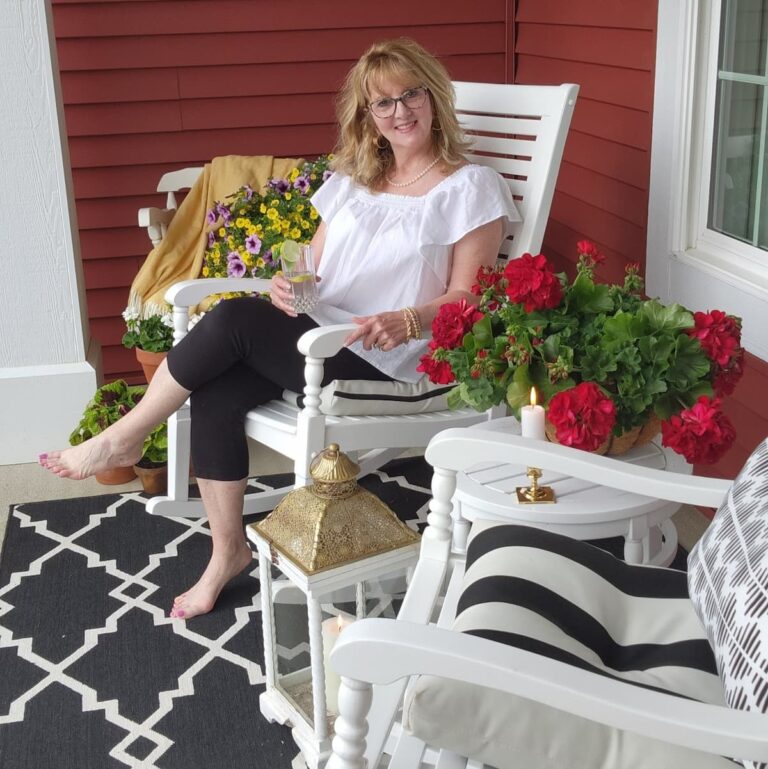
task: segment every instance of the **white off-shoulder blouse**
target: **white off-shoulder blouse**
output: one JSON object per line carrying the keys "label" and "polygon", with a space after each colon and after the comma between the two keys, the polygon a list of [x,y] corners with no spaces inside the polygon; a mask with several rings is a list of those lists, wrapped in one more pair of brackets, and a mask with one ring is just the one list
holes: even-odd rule
{"label": "white off-shoulder blouse", "polygon": [[[319,303],[309,315],[320,325],[350,322],[351,318],[425,304],[446,291],[450,275],[453,245],[469,232],[487,223],[503,217],[506,225],[521,220],[508,187],[501,175],[488,167],[470,164],[460,168],[421,197],[372,192],[339,173],[333,174],[311,199],[327,228],[319,273]],[[375,349],[366,352],[359,342],[349,348],[381,371],[400,381],[415,382],[422,376],[416,369],[420,357],[426,352],[427,342],[421,339],[385,352]]]}

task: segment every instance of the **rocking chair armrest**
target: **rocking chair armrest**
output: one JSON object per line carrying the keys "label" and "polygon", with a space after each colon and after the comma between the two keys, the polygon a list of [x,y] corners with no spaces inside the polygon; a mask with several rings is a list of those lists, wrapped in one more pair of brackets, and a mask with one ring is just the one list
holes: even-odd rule
{"label": "rocking chair armrest", "polygon": [[138,226],[147,228],[155,225],[164,224],[168,225],[176,213],[176,209],[162,209],[155,207],[147,207],[138,209]]}
{"label": "rocking chair armrest", "polygon": [[211,294],[229,292],[264,292],[270,289],[270,280],[258,278],[200,278],[191,280],[181,281],[174,284],[167,290],[164,296],[167,302],[176,307],[189,307],[197,304],[203,299]]}
{"label": "rocking chair armrest", "polygon": [[338,324],[320,327],[306,332],[299,339],[297,345],[299,352],[306,357],[318,358],[322,359],[332,357],[342,349],[344,340],[354,330],[358,328],[357,324],[350,323],[346,324]]}
{"label": "rocking chair armrest", "polygon": [[431,675],[481,686],[518,696],[620,729],[625,729],[659,740],[711,753],[761,761],[768,761],[768,716],[695,701],[636,686],[588,671],[530,652],[453,630],[389,619],[364,619],[349,625],[334,647],[331,658],[334,669],[344,677],[373,684],[388,684],[409,675]]}
{"label": "rocking chair armrest", "polygon": [[560,472],[604,486],[649,497],[683,503],[717,508],[723,501],[731,485],[732,480],[697,476],[650,468],[544,441],[532,440],[515,435],[474,427],[469,430],[461,429],[445,430],[430,441],[424,456],[432,466],[455,471],[461,471],[479,463],[496,461],[534,467],[554,472]]}

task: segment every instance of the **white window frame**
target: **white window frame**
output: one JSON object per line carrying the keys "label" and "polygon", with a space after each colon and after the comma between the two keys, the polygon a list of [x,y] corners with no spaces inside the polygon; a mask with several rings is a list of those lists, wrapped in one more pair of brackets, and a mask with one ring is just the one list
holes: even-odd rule
{"label": "white window frame", "polygon": [[646,271],[647,293],[668,302],[677,301],[694,310],[721,309],[743,318],[743,345],[760,359],[768,360],[768,254],[764,251],[707,228],[712,143],[713,139],[721,0],[658,0],[657,45]]}

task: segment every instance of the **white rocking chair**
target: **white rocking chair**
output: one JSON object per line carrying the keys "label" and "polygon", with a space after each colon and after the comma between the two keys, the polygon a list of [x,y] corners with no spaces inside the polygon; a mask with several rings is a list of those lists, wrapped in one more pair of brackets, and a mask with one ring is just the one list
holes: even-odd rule
{"label": "white rocking chair", "polygon": [[[578,85],[542,86],[502,85],[456,82],[455,86],[460,119],[475,143],[468,160],[493,167],[507,178],[522,219],[501,249],[504,256],[540,251],[562,155],[578,90]],[[332,416],[321,412],[319,395],[324,360],[340,351],[344,339],[354,326],[342,325],[312,330],[302,337],[297,347],[306,358],[306,382],[303,409],[285,400],[275,400],[248,413],[245,427],[247,436],[294,460],[295,487],[307,484],[309,462],[313,455],[332,442],[338,443],[347,453],[356,454],[363,476],[408,449],[425,447],[432,437],[446,428],[466,426],[489,418],[492,412],[478,413],[470,408],[401,415]],[[204,516],[202,502],[188,499],[190,435],[190,412],[186,405],[169,419],[168,495],[151,499],[146,506],[149,513],[173,516]],[[174,306],[175,340],[179,341],[187,331],[188,309],[210,294],[229,291],[268,291],[269,281],[254,279],[202,279],[177,283],[166,292],[166,300]],[[245,514],[271,510],[290,488],[245,495]],[[140,218],[153,239],[163,232],[173,209],[141,209]],[[172,195],[174,183],[190,186],[194,169],[185,169],[170,180],[164,176],[158,188]]]}
{"label": "white rocking chair", "polygon": [[[435,765],[441,769],[490,764],[508,769],[563,766],[647,769],[724,769],[740,765],[722,756],[768,762],[768,714],[725,708],[724,699],[749,702],[768,687],[768,628],[764,610],[738,614],[744,605],[737,593],[765,599],[768,531],[768,441],[758,448],[736,482],[691,476],[629,465],[611,458],[477,428],[447,431],[433,439],[424,454],[434,469],[428,528],[424,532],[420,557],[397,620],[363,619],[346,628],[330,658],[342,680],[333,749],[326,769],[376,769],[379,765],[400,768]],[[704,588],[699,607],[709,613],[702,625],[687,597],[684,572],[622,563],[589,544],[538,528],[477,521],[472,525],[479,544],[465,573],[463,560],[451,553],[452,505],[457,473],[485,462],[537,466],[546,474],[564,474],[633,494],[710,507],[724,505],[691,559],[697,589]],[[653,624],[658,635],[652,644],[690,644],[674,663],[661,663],[624,669],[600,662],[601,648],[569,636],[560,621],[552,619],[557,598],[537,614],[532,594],[541,586],[554,596],[580,600],[572,623],[582,629],[592,617],[625,638],[610,636],[621,649]],[[612,596],[584,563],[609,560],[608,571],[618,570],[624,580]],[[504,588],[515,595],[508,605],[496,587],[478,600],[480,583],[513,573],[519,584]],[[730,681],[722,672],[734,650],[746,652]],[[640,585],[657,584],[658,598],[627,588],[631,580]],[[693,645],[709,659],[709,667],[689,664]],[[430,624],[435,605],[442,605],[436,624]],[[531,543],[538,538],[548,544],[537,551]],[[408,730],[395,720],[400,707]],[[476,609],[488,606],[481,625]],[[508,625],[508,639],[497,629]]]}

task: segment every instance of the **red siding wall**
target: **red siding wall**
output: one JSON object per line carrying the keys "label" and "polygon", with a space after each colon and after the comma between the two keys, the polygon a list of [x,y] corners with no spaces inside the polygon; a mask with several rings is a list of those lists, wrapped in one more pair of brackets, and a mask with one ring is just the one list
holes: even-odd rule
{"label": "red siding wall", "polygon": [[280,156],[312,156],[331,150],[334,140],[333,98],[346,70],[373,41],[403,35],[413,37],[441,57],[455,79],[500,82],[508,81],[508,0],[492,0],[471,4],[449,0],[390,0],[385,7],[356,0],[328,0],[320,4],[306,0],[219,0],[215,3],[199,0],[53,0],[54,20],[72,165],[91,333],[102,344],[105,378],[140,379],[133,353],[119,345],[124,328],[121,313],[127,301],[128,288],[151,244],[136,223],[136,210],[143,205],[164,205],[164,197],[154,192],[159,176],[167,170],[202,164],[218,154],[270,154]]}
{"label": "red siding wall", "polygon": [[516,82],[534,84],[573,82],[581,85],[545,240],[545,252],[564,270],[576,264],[575,243],[583,237],[596,241],[608,258],[597,276],[607,280],[621,279],[626,262],[645,263],[657,6],[656,1],[614,0],[608,4],[600,0],[518,0],[515,20]]}

